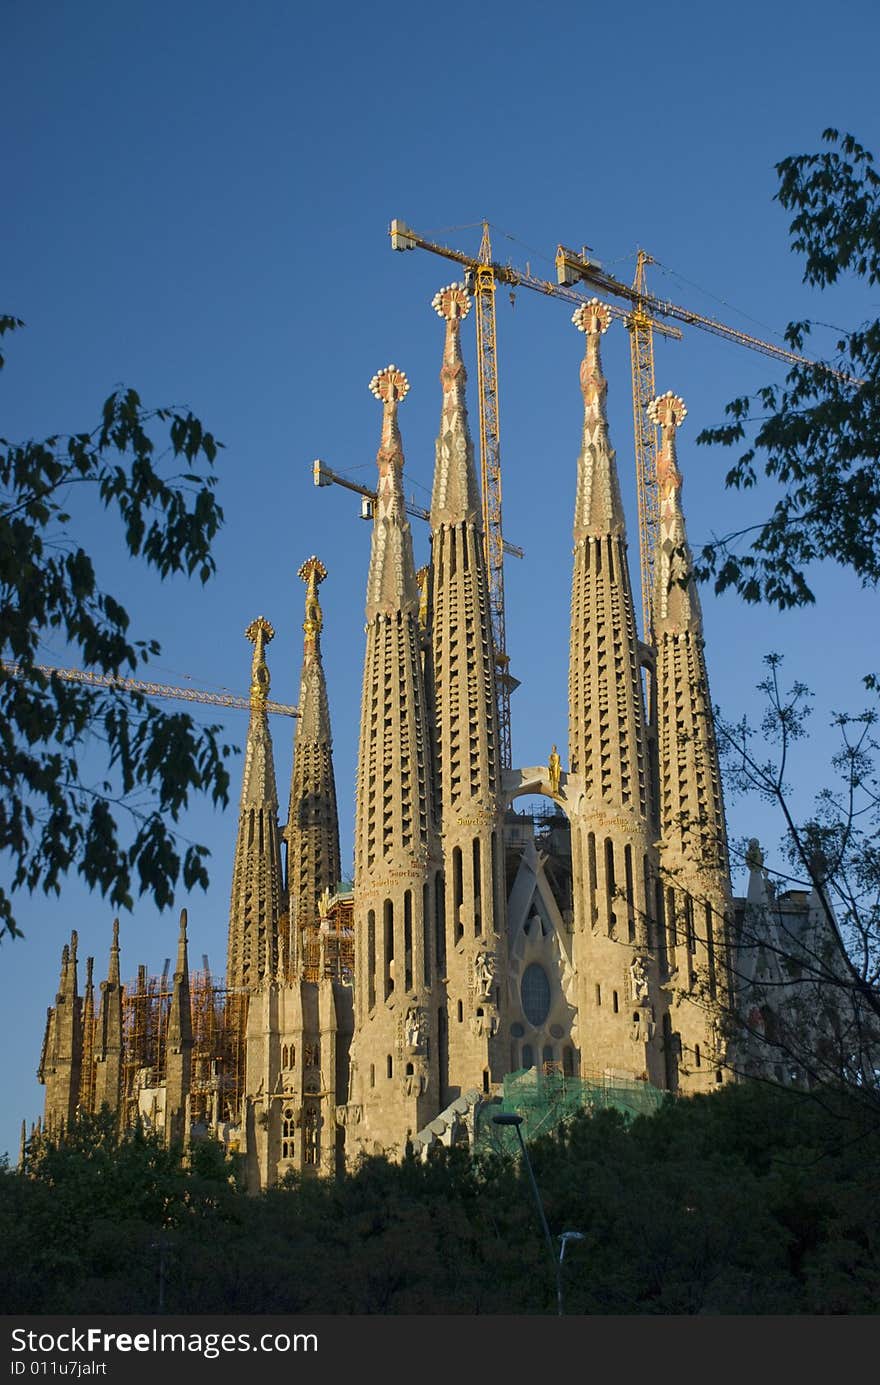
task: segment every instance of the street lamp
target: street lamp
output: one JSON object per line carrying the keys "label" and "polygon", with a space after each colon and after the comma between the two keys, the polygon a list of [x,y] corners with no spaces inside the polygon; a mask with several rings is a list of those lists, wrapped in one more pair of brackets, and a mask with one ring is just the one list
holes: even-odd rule
{"label": "street lamp", "polygon": [[514,1127],[517,1133],[524,1163],[528,1173],[537,1208],[553,1266],[556,1282],[558,1315],[563,1315],[562,1276],[562,1264],[568,1240],[584,1240],[583,1232],[565,1231],[559,1235],[560,1247],[558,1258],[546,1218],[543,1204],[536,1181],[527,1148],[520,1128],[523,1122],[523,1117],[514,1113],[501,1113],[492,1116],[493,1123],[500,1126]]}

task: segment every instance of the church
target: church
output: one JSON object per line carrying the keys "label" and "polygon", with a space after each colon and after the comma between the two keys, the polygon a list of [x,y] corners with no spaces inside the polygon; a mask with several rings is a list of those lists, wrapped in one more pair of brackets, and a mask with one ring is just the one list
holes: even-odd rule
{"label": "church", "polygon": [[[323,562],[313,555],[300,568],[305,604],[302,674],[287,819],[281,823],[268,715],[270,624],[260,616],[245,631],[252,648],[250,712],[232,879],[225,979],[189,967],[186,912],[182,913],[175,970],[123,985],[118,925],[97,994],[91,957],[79,991],[76,933],[65,948],[39,1066],[46,1111],[34,1133],[60,1134],[79,1112],[110,1107],[127,1127],[139,1119],[172,1143],[210,1134],[242,1157],[251,1190],[274,1186],[289,1171],[333,1175],[367,1153],[426,1153],[434,1143],[472,1142],[514,1073],[551,1079],[574,1092],[619,1085],[687,1096],[769,1068],[778,1080],[800,1080],[758,1045],[782,981],[762,860],[755,844],[748,902],[732,899],[720,774],[698,595],[691,578],[676,441],[686,409],[671,391],[653,401],[652,420],[661,432],[651,644],[637,638],[623,507],[607,421],[600,343],[611,316],[595,298],[576,309],[572,322],[582,337],[583,430],[576,473],[568,687],[568,755],[548,745],[547,764],[509,768],[502,762],[497,683],[504,674],[493,647],[480,495],[467,410],[460,332],[471,305],[465,286],[453,283],[432,300],[443,327],[440,418],[430,515],[431,564],[417,572],[403,489],[404,449],[400,415],[410,385],[401,369],[388,365],[369,384],[381,410],[377,487],[366,589],[366,631],[356,792],[354,881],[342,882],[330,711],[321,655]],[[793,928],[822,929],[813,900],[793,894],[784,903]],[[546,812],[517,811],[517,800],[547,799]],[[767,948],[754,945],[766,921]]]}

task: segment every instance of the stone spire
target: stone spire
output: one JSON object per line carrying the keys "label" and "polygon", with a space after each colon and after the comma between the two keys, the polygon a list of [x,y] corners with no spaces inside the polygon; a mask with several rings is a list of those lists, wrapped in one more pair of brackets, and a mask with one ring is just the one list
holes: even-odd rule
{"label": "stone spire", "polygon": [[723,1081],[725,1055],[718,1027],[730,1004],[729,982],[730,944],[729,933],[730,889],[719,761],[704,650],[701,614],[681,505],[682,479],[676,456],[676,434],[687,413],[683,400],[669,391],[649,404],[649,417],[661,430],[661,446],[657,464],[659,519],[655,557],[655,626],[660,844],[660,858],[665,897],[667,961],[676,989],[690,996],[692,1003],[675,1011],[681,1033],[683,1090],[714,1087],[719,1071]]}
{"label": "stone spire", "polygon": [[181,910],[177,957],[174,974],[166,1040],[166,1081],[165,1136],[167,1144],[184,1143],[188,1134],[187,1110],[190,1093],[193,1038],[188,959],[187,922],[187,910]]}
{"label": "stone spire", "polygon": [[261,616],[248,626],[245,635],[254,646],[250,695],[251,714],[246,747],[237,841],[234,861],[227,958],[227,987],[252,991],[264,977],[275,976],[278,965],[278,939],[282,886],[277,794],[271,740],[266,709],[270,683],[269,672],[265,660],[265,645],[275,637],[273,627]]}
{"label": "stone spire", "polygon": [[101,1000],[97,1029],[95,1064],[95,1109],[99,1111],[105,1104],[113,1111],[119,1111],[122,1091],[122,988],[120,976],[119,918],[114,919],[107,978],[100,986]]}
{"label": "stone spire", "polygon": [[407,517],[402,483],[403,453],[397,415],[398,406],[410,389],[406,376],[392,364],[373,377],[370,388],[375,397],[383,402],[383,419],[380,446],[377,456],[378,484],[366,597],[366,613],[368,621],[383,613],[408,612],[413,605],[418,609],[418,586],[415,575],[410,526]]}
{"label": "stone spire", "polygon": [[418,590],[402,487],[403,452],[397,420],[398,406],[409,389],[405,375],[392,365],[374,376],[370,388],[384,408],[378,461],[379,479],[367,589],[367,623],[356,803],[354,920],[355,942],[355,1034],[352,1049],[350,1137],[359,1148],[400,1147],[408,1129],[414,1133],[438,1112],[437,1064],[427,1058],[437,1052],[438,1013],[433,990],[436,974],[432,946],[437,892],[443,890],[433,813],[429,750],[430,731],[421,658]]}
{"label": "stone spire", "polygon": [[601,367],[600,338],[611,322],[608,309],[594,298],[577,309],[572,320],[587,340],[579,377],[585,406],[582,445],[577,464],[569,669],[569,770],[566,791],[571,807],[574,908],[573,958],[578,978],[578,1041],[583,1061],[591,1068],[629,1070],[662,1084],[662,1056],[656,1035],[660,1000],[656,955],[656,864],[648,821],[647,739],[632,594],[627,561],[625,525],[614,453],[609,441],[605,405],[607,386]]}
{"label": "stone spire", "polygon": [[444,1104],[471,1089],[483,1090],[503,1076],[508,1045],[500,1033],[500,985],[495,979],[504,920],[498,715],[488,585],[481,529],[481,506],[465,399],[466,376],[459,330],[471,304],[463,285],[452,284],[438,292],[431,303],[446,325],[441,373],[442,406],[432,494],[429,626],[431,634],[430,663],[434,720],[434,745],[445,876],[445,936],[443,944],[447,984],[448,1082],[442,1096]]}
{"label": "stone spire", "polygon": [[81,1011],[82,1037],[81,1071],[78,1104],[82,1111],[91,1112],[95,1109],[94,1103],[95,1087],[95,1071],[94,1066],[96,1030],[95,999],[93,975],[94,960],[91,956],[86,961],[86,977]]}
{"label": "stone spire", "polygon": [[572,320],[586,338],[586,353],[579,372],[584,402],[583,442],[578,460],[574,528],[574,566],[569,684],[571,772],[582,775],[587,798],[610,809],[622,808],[643,819],[647,812],[646,754],[643,701],[638,667],[634,612],[626,553],[625,526],[614,453],[609,442],[605,410],[606,382],[602,372],[599,341],[610,322],[609,310],[595,299],[577,309]]}
{"label": "stone spire", "polygon": [[79,1098],[82,1052],[82,1004],[77,987],[77,957],[78,935],[73,930],[69,945],[65,944],[62,950],[60,980],[54,1006],[48,1009],[46,1030],[38,1078],[46,1087],[45,1112],[45,1131],[55,1138],[74,1120]]}
{"label": "stone spire", "polygon": [[290,933],[289,955],[291,972],[296,975],[301,962],[302,929],[319,925],[318,901],[325,890],[334,890],[340,878],[339,833],[329,711],[320,647],[323,619],[317,588],[327,575],[325,565],[314,555],[301,566],[298,576],[306,585],[303,662],[300,685],[299,714],[295,740],[287,825],[286,829]]}

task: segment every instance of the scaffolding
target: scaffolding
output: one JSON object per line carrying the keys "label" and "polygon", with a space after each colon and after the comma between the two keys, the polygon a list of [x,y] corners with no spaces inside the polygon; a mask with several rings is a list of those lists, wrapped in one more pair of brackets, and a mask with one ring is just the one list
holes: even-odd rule
{"label": "scaffolding", "polygon": [[348,984],[352,983],[354,968],[353,893],[337,893],[329,902],[318,927],[308,927],[303,930],[302,945],[303,980],[315,983],[325,978]]}
{"label": "scaffolding", "polygon": [[518,1148],[518,1139],[513,1128],[493,1124],[491,1117],[500,1113],[516,1114],[522,1117],[522,1133],[525,1140],[533,1140],[549,1133],[580,1112],[592,1113],[605,1109],[615,1109],[631,1120],[637,1116],[655,1114],[668,1095],[645,1081],[617,1075],[594,1073],[577,1077],[567,1075],[555,1064],[547,1063],[541,1068],[521,1069],[503,1078],[503,1100],[485,1106],[481,1112],[477,1136],[478,1146],[514,1153]]}
{"label": "scaffolding", "polygon": [[[247,999],[216,983],[207,965],[203,970],[192,972],[189,984],[192,1033],[190,1103],[192,1123],[213,1126],[222,1121],[238,1123],[244,1076]],[[123,1030],[122,1097],[124,1125],[131,1126],[143,1112],[142,1092],[154,1092],[163,1087],[167,1077],[167,1034],[173,987],[166,968],[161,976],[148,976],[144,966],[139,967],[136,981],[123,987]]]}

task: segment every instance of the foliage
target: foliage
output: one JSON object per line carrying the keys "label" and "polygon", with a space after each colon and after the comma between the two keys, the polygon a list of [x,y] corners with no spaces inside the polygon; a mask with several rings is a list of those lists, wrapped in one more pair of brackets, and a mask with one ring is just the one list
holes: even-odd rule
{"label": "foliage", "polygon": [[[880,577],[880,478],[875,461],[880,453],[880,320],[875,318],[839,335],[833,366],[795,365],[782,385],[769,384],[752,397],[740,396],[725,407],[730,423],[702,431],[697,442],[730,446],[752,437],[749,446],[726,476],[727,487],[743,490],[758,486],[759,472],[782,491],[769,517],[752,529],[719,537],[704,547],[694,570],[701,579],[713,578],[716,592],[732,588],[748,602],[764,601],[782,608],[811,603],[814,599],[805,571],[812,562],[828,558],[853,571],[865,586],[876,586]],[[850,135],[830,129],[823,132],[829,151],[786,158],[775,166],[780,180],[776,200],[795,214],[790,224],[791,249],[805,258],[804,282],[823,290],[849,274],[873,286],[880,278],[880,179],[873,166],[873,156]],[[794,352],[805,351],[814,323],[806,320],[789,324],[785,337]],[[741,541],[752,533],[749,551],[741,551]],[[757,403],[762,418],[751,417]]]}
{"label": "foliage", "polygon": [[837,712],[832,721],[840,739],[832,763],[834,777],[805,816],[795,815],[788,781],[794,750],[807,735],[811,693],[800,681],[785,690],[781,680],[782,658],[775,654],[765,657],[766,675],[758,686],[766,701],[761,727],[753,728],[746,719],[734,724],[717,715],[716,724],[729,785],[736,791],[757,795],[778,808],[785,826],[783,853],[792,872],[785,883],[812,892],[820,926],[797,927],[770,903],[772,918],[746,916],[740,932],[739,953],[763,953],[768,987],[778,992],[768,1000],[776,1021],[762,1038],[813,1082],[845,1081],[874,1103],[878,1094],[880,1039],[880,769],[877,764],[876,714],[872,709],[855,716]]}
{"label": "foliage", "polygon": [[[115,391],[103,404],[100,421],[92,431],[16,444],[0,439],[0,772],[0,851],[12,859],[11,889],[59,893],[62,879],[72,868],[116,906],[131,908],[133,891],[151,892],[158,906],[171,905],[179,877],[186,888],[207,885],[206,848],[190,843],[182,853],[173,829],[194,791],[207,792],[215,803],[227,802],[228,779],[216,725],[200,729],[187,714],[164,712],[142,695],[70,681],[39,671],[41,649],[49,636],[65,641],[68,660],[100,675],[125,676],[160,652],[156,641],[132,639],[128,614],[116,596],[100,589],[92,559],[74,537],[67,508],[82,489],[119,521],[127,551],[164,577],[180,572],[205,582],[215,570],[210,545],[224,517],[214,495],[217,442],[193,414],[168,407],[147,411],[134,389]],[[105,777],[91,781],[80,757],[87,743],[98,747]],[[18,934],[10,895],[0,888],[0,933]],[[0,317],[0,334],[22,325],[16,318]],[[120,808],[131,823],[130,841],[119,830]],[[165,434],[169,445],[160,454],[156,444]]]}
{"label": "foliage", "polygon": [[[521,1160],[493,1154],[475,1161],[463,1149],[439,1150],[424,1163],[410,1156],[397,1165],[372,1156],[339,1180],[300,1178],[258,1197],[244,1196],[216,1146],[204,1145],[209,1169],[199,1171],[137,1131],[113,1151],[112,1119],[105,1114],[77,1127],[68,1146],[31,1153],[29,1173],[0,1175],[0,1231],[6,1252],[0,1267],[0,1289],[7,1312],[142,1312],[156,1309],[160,1246],[168,1313],[554,1314],[556,1279]],[[562,1270],[565,1310],[569,1314],[875,1313],[880,1282],[880,1217],[876,1189],[880,1131],[848,1093],[827,1088],[821,1103],[799,1093],[746,1082],[707,1096],[668,1101],[658,1114],[628,1123],[614,1110],[581,1116],[531,1145],[531,1157],[552,1234],[577,1229],[586,1239],[571,1245]]]}

